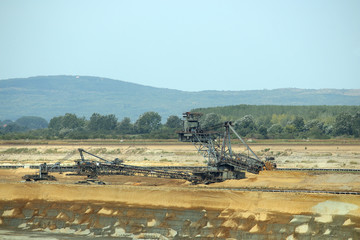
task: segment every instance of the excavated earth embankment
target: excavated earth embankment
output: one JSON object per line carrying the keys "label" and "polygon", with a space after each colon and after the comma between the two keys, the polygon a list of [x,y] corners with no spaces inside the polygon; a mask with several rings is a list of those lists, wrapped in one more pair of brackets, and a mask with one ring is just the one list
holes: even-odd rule
{"label": "excavated earth embankment", "polygon": [[91,185],[28,183],[0,183],[0,235],[9,237],[3,239],[12,239],[10,235],[29,236],[38,233],[43,233],[54,239],[76,239],[93,237],[131,239],[266,239],[360,239],[360,196],[345,195],[290,193],[249,192],[184,186],[165,186]]}

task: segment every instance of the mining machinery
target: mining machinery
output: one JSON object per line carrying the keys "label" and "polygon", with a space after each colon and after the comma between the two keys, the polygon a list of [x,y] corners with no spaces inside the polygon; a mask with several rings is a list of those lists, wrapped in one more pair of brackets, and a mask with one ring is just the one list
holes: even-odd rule
{"label": "mining machinery", "polygon": [[[183,130],[178,132],[179,141],[192,143],[196,148],[205,158],[208,166],[198,167],[180,166],[146,167],[124,164],[122,160],[117,159],[110,161],[95,155],[82,149],[78,149],[80,154],[81,159],[76,162],[77,169],[75,175],[86,175],[90,178],[95,178],[100,175],[120,175],[145,176],[162,178],[185,179],[195,184],[202,183],[206,184],[210,183],[223,181],[229,179],[238,179],[245,178],[245,172],[256,174],[263,170],[271,170],[276,168],[276,164],[272,162],[273,158],[268,158],[264,161],[260,160],[259,158],[235,130],[230,121],[212,126],[214,130],[220,127],[224,129],[223,133],[207,128],[202,128],[200,123],[201,113],[187,112],[183,114]],[[249,154],[241,154],[233,152],[231,145],[231,132],[243,143]],[[92,161],[85,159],[84,154],[85,153],[98,159],[97,161]]]}
{"label": "mining machinery", "polygon": [[[220,182],[229,179],[238,179],[245,178],[245,172],[256,174],[263,170],[271,170],[277,167],[270,158],[262,162],[258,157],[234,129],[230,121],[215,125],[213,129],[203,128],[200,123],[201,113],[187,112],[183,114],[183,130],[178,132],[179,141],[192,143],[196,148],[205,158],[207,162],[207,166],[198,167],[182,166],[144,167],[125,164],[123,161],[117,158],[111,161],[105,159],[80,148],[78,150],[80,154],[80,159],[75,161],[75,164],[71,166],[60,166],[59,163],[51,165],[41,164],[39,167],[39,174],[33,175],[27,175],[22,177],[28,181],[49,180],[54,180],[56,179],[47,173],[51,172],[71,172],[67,175],[73,175],[86,176],[87,180],[78,183],[93,183],[101,175],[117,175],[140,176],[163,178],[182,179],[187,180],[195,184],[203,183],[207,184],[216,182]],[[242,154],[234,153],[231,146],[231,133],[235,135],[242,143],[246,148],[249,154]],[[222,134],[220,131],[213,131],[221,127],[225,130]],[[93,160],[86,159],[84,154],[90,155]],[[103,182],[96,182],[100,184]]]}
{"label": "mining machinery", "polygon": [[50,166],[45,163],[42,164],[40,164],[38,168],[39,168],[39,173],[37,174],[30,175],[26,175],[21,178],[25,180],[26,181],[40,181],[45,180],[52,181],[56,181],[56,179],[54,176],[50,175],[49,174],[49,170],[50,172],[52,168],[57,166],[60,164],[58,163]]}
{"label": "mining machinery", "polygon": [[[107,160],[103,158],[89,152],[81,148],[78,149],[80,156],[80,160],[75,160],[75,165],[77,166],[76,170],[76,174],[79,175],[87,175],[88,178],[93,178],[91,179],[97,178],[98,174],[102,172],[110,170],[113,168],[119,167],[123,166],[123,160],[121,160],[117,158],[112,161]],[[99,160],[97,160],[97,161],[85,159],[84,154],[85,153]]]}
{"label": "mining machinery", "polygon": [[[87,176],[88,180],[95,179],[99,176],[104,175],[118,175],[137,176],[154,177],[161,178],[184,179],[192,182],[193,183],[198,183],[202,180],[200,178],[191,174],[192,168],[182,167],[178,168],[156,167],[146,167],[124,164],[123,161],[117,158],[115,160],[111,161],[105,159],[82,149],[78,149],[81,159],[75,161],[75,167],[73,168],[73,172],[67,175],[74,175]],[[99,160],[89,160],[84,157],[84,153],[85,153]]]}
{"label": "mining machinery", "polygon": [[[205,181],[220,181],[228,179],[238,179],[246,177],[244,171],[256,174],[263,170],[272,170],[276,168],[276,164],[273,162],[274,158],[268,158],[264,161],[260,160],[259,158],[235,130],[231,121],[229,121],[219,124],[214,125],[213,128],[216,129],[222,125],[224,129],[223,135],[221,132],[202,128],[200,123],[201,113],[185,112],[183,115],[183,131],[178,132],[179,141],[184,142],[190,142],[195,146],[199,153],[203,155],[207,162],[207,170],[192,173],[201,177]],[[234,153],[231,147],[231,132],[235,135],[247,149],[248,155],[244,154]]]}

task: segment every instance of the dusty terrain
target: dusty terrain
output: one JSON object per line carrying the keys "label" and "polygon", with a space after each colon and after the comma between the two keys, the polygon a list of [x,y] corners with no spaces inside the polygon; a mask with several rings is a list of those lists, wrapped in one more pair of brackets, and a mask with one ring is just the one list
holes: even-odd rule
{"label": "dusty terrain", "polygon": [[[28,230],[45,230],[52,233],[79,234],[75,236],[89,236],[93,234],[109,237],[140,238],[153,232],[160,239],[185,237],[187,239],[204,238],[283,239],[357,239],[360,235],[360,197],[356,195],[250,192],[237,191],[238,188],[306,189],[315,190],[360,191],[360,175],[352,173],[321,173],[264,171],[257,175],[247,173],[245,179],[228,181],[209,185],[192,185],[183,180],[122,176],[103,176],[99,178],[109,184],[104,186],[92,185],[75,185],[74,183],[84,177],[53,173],[59,181],[48,183],[21,183],[21,176],[36,171],[27,168],[14,170],[0,170],[0,200],[2,208],[0,215],[0,225],[9,226],[18,218],[17,229]],[[37,164],[45,162],[50,163],[72,164],[74,160],[79,159],[77,148],[81,148],[107,159],[112,160],[117,157],[129,164],[140,165],[182,165],[201,166],[206,164],[204,158],[198,154],[191,144],[177,144],[173,142],[158,144],[151,143],[139,144],[125,142],[107,144],[83,142],[35,144],[31,142],[13,143],[3,142],[0,146],[0,164]],[[278,167],[316,168],[360,168],[360,144],[339,141],[323,144],[308,142],[289,144],[255,144],[249,146],[260,156],[275,156]],[[149,211],[153,208],[150,215],[144,218],[140,211]],[[246,152],[240,147],[232,147],[235,152]],[[31,215],[26,215],[28,209],[35,209]],[[47,206],[41,215],[41,206]],[[161,217],[171,215],[173,220]],[[70,205],[72,213],[66,212]],[[129,214],[130,209],[134,214]],[[52,217],[53,212],[57,213]]]}
{"label": "dusty terrain", "polygon": [[[53,163],[60,162],[63,164],[72,164],[74,160],[79,159],[78,148],[82,148],[90,152],[103,157],[106,159],[112,160],[117,157],[124,160],[127,164],[150,165],[195,165],[193,166],[205,165],[205,159],[197,153],[194,147],[189,143],[179,143],[174,140],[159,143],[155,140],[147,142],[137,142],[124,140],[120,141],[75,141],[71,142],[51,141],[38,142],[34,141],[0,141],[0,164],[39,164],[43,162]],[[268,156],[274,156],[279,167],[296,167],[303,168],[316,167],[320,168],[324,167],[331,168],[360,168],[360,141],[356,141],[332,140],[333,141],[312,142],[306,141],[279,143],[269,141],[265,142],[250,144],[251,147],[257,155],[261,157]],[[238,144],[233,144],[233,151],[241,153],[248,153],[245,149]]]}

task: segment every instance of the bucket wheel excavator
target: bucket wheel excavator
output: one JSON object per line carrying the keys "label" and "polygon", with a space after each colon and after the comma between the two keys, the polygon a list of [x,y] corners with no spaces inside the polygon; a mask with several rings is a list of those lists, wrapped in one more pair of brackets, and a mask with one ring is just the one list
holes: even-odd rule
{"label": "bucket wheel excavator", "polygon": [[[191,182],[194,184],[204,183],[206,184],[223,181],[229,179],[240,179],[245,178],[245,172],[256,174],[263,170],[271,170],[276,168],[273,158],[269,158],[263,161],[257,156],[234,129],[231,122],[225,122],[212,127],[213,129],[224,128],[224,132],[216,131],[209,129],[202,128],[200,123],[201,113],[187,112],[183,114],[183,130],[178,133],[179,141],[184,142],[191,142],[196,148],[205,158],[207,162],[207,166],[198,167],[184,166],[158,166],[154,167],[146,166],[147,167],[124,164],[123,160],[117,159],[110,161],[79,148],[80,159],[75,161],[75,165],[69,166],[62,166],[58,163],[52,165],[42,164],[39,167],[39,174],[31,175],[27,175],[22,178],[27,181],[50,180],[57,180],[47,173],[51,172],[73,172],[66,175],[79,175],[88,177],[87,181],[80,181],[80,183],[94,183],[99,175],[116,175],[139,176],[178,179],[183,179]],[[235,135],[242,143],[246,148],[249,154],[240,154],[233,152],[231,145],[231,133]],[[87,154],[95,160],[90,160],[85,158],[84,154]],[[101,180],[97,184],[104,184]]]}
{"label": "bucket wheel excavator", "polygon": [[[211,128],[216,129],[222,126],[224,129],[223,135],[218,131],[212,131],[208,129],[202,129],[200,123],[200,119],[203,113],[187,112],[183,114],[183,131],[179,132],[178,131],[179,141],[184,142],[191,142],[204,157],[208,164],[206,171],[193,172],[194,175],[198,175],[205,181],[213,182],[226,180],[227,179],[240,179],[245,177],[245,171],[256,174],[263,170],[272,170],[276,168],[276,164],[273,162],[274,158],[268,158],[264,161],[260,160],[259,158],[235,130],[232,125],[232,122],[228,121],[214,126]],[[231,132],[235,135],[247,149],[248,154],[241,154],[233,152],[231,145]]]}

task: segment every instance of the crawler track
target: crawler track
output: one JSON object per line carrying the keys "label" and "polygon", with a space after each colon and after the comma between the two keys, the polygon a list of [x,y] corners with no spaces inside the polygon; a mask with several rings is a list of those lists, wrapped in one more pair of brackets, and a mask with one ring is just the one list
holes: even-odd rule
{"label": "crawler track", "polygon": [[[274,171],[309,171],[330,172],[345,172],[360,173],[360,169],[352,169],[336,168],[332,169],[328,168],[278,168]],[[143,168],[157,170],[203,170],[207,169],[207,166],[202,167],[190,166],[151,166],[143,167],[139,166],[138,168]],[[76,170],[78,168],[75,166],[72,165],[68,166],[62,166],[56,167],[51,171],[68,172],[66,171],[72,172]],[[25,168],[25,165],[5,165],[0,165],[0,169],[10,169]],[[28,167],[31,169],[38,169],[40,165],[26,165]]]}
{"label": "crawler track", "polygon": [[[144,176],[162,178],[182,179],[190,181],[194,183],[206,183],[197,176],[190,174],[194,171],[206,171],[208,167],[170,166],[148,167],[125,165],[123,164],[116,166],[109,164],[101,164],[98,170],[98,175],[119,175]],[[321,194],[344,195],[360,195],[360,191],[346,191],[324,190],[293,189],[258,188],[215,188],[208,188],[210,189],[214,189],[234,191],[255,192],[289,193]],[[305,169],[293,168],[279,168],[274,171],[312,171],[335,172],[341,172],[360,173],[360,169],[329,169],[309,168]],[[78,173],[78,166],[74,165],[70,166],[48,165],[49,172],[75,172],[68,175],[83,175]],[[0,169],[11,169],[24,168],[24,165],[1,165]],[[30,169],[39,169],[39,165],[29,165]]]}
{"label": "crawler track", "polygon": [[347,172],[360,173],[360,169],[343,169],[341,168],[337,169],[319,168],[277,168],[276,171],[311,171],[328,172]]}
{"label": "crawler track", "polygon": [[0,165],[0,169],[11,169],[24,168],[24,165]]}
{"label": "crawler track", "polygon": [[260,188],[214,188],[217,189],[227,190],[236,191],[240,191],[259,192],[265,192],[284,193],[300,193],[319,194],[326,194],[345,195],[360,195],[360,192],[354,191],[340,191],[320,190],[316,190],[296,189],[278,189]]}

